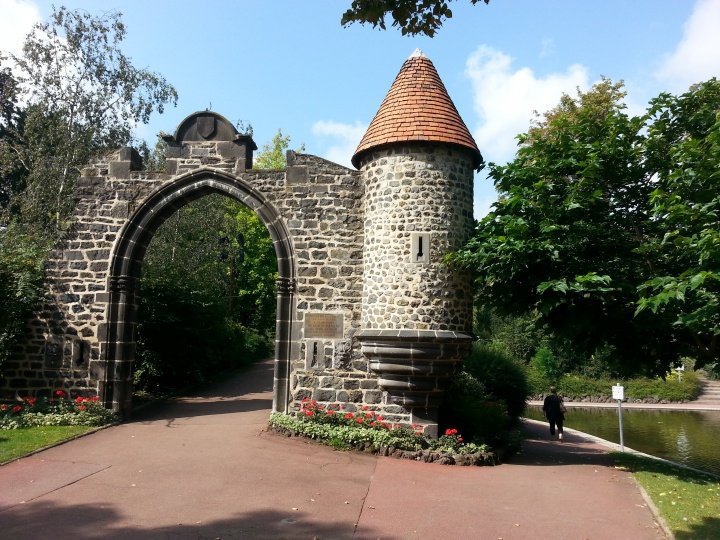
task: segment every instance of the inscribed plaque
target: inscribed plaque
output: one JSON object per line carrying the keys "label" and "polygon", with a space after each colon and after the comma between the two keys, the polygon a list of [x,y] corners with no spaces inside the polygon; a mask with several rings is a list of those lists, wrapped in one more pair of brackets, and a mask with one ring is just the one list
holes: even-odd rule
{"label": "inscribed plaque", "polygon": [[339,339],[343,337],[343,314],[308,313],[305,316],[304,338],[309,339],[314,338]]}

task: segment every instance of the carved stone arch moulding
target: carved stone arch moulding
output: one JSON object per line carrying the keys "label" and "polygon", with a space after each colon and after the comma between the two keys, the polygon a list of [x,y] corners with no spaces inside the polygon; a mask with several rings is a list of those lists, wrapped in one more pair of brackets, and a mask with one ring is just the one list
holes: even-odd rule
{"label": "carved stone arch moulding", "polygon": [[133,364],[135,356],[139,282],[143,258],[157,228],[176,211],[190,202],[208,194],[217,193],[230,197],[246,205],[254,211],[267,228],[273,241],[278,265],[277,317],[276,326],[274,399],[273,410],[284,413],[288,403],[291,341],[294,308],[295,274],[294,253],[291,238],[284,220],[270,201],[243,179],[214,169],[196,169],[158,188],[139,204],[121,231],[111,258],[108,280],[109,301],[107,311],[107,331],[100,358],[102,379],[99,383],[99,391],[105,405],[125,416],[129,415],[132,399]]}

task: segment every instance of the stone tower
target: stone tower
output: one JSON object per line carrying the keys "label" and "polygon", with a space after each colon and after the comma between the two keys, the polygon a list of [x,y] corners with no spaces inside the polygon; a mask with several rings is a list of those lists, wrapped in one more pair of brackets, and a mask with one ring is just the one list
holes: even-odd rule
{"label": "stone tower", "polygon": [[411,411],[413,422],[423,425],[427,434],[437,436],[437,409],[451,375],[459,368],[471,346],[472,312],[472,284],[470,274],[453,271],[444,264],[444,256],[462,246],[473,232],[473,173],[482,162],[482,157],[474,140],[458,113],[431,61],[417,49],[404,64],[352,158],[353,164],[361,171],[365,185],[365,223],[362,327],[356,336],[373,372],[378,375],[380,387],[387,392],[391,401]]}

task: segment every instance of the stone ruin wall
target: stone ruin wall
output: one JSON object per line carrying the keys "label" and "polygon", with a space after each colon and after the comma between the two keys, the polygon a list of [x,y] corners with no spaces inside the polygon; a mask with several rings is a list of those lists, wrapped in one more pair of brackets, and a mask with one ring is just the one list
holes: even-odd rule
{"label": "stone ruin wall", "polygon": [[[387,401],[352,336],[360,328],[363,280],[363,185],[360,173],[310,155],[293,154],[285,171],[243,170],[244,160],[217,142],[194,143],[170,150],[167,168],[177,175],[138,171],[137,154],[127,147],[85,167],[77,184],[75,222],[67,239],[54,252],[48,268],[49,281],[46,301],[29,323],[26,337],[5,366],[0,392],[43,397],[58,389],[82,396],[97,395],[103,375],[102,353],[107,333],[106,325],[109,294],[109,266],[115,243],[124,224],[150,193],[186,172],[209,166],[233,174],[267,197],[285,220],[295,251],[296,281],[290,389],[290,400],[296,403],[306,397],[325,403],[346,402],[348,411],[366,405],[384,413],[390,421],[409,421],[409,412]],[[334,315],[342,324],[332,337],[313,327],[327,323],[326,317],[310,325],[316,334],[304,337],[307,317]]]}
{"label": "stone ruin wall", "polygon": [[[60,388],[79,395],[98,395],[105,379],[108,311],[112,285],[109,273],[111,258],[123,227],[154,191],[192,173],[218,171],[250,187],[283,218],[292,245],[295,282],[290,284],[294,292],[291,314],[288,396],[276,396],[281,406],[275,410],[293,409],[305,397],[325,404],[344,403],[348,412],[363,406],[383,414],[389,422],[411,423],[411,411],[397,403],[380,385],[354,334],[363,329],[464,332],[470,325],[472,294],[468,276],[457,276],[439,263],[446,252],[458,248],[472,229],[472,158],[466,151],[428,145],[381,150],[369,156],[360,173],[311,155],[288,153],[288,168],[278,171],[245,169],[253,160],[246,147],[228,140],[177,142],[170,140],[165,174],[143,172],[136,151],[126,147],[84,168],[75,193],[77,204],[72,231],[50,260],[47,302],[30,322],[27,339],[5,366],[0,392],[43,397]],[[408,264],[417,234],[427,234],[428,264]]]}

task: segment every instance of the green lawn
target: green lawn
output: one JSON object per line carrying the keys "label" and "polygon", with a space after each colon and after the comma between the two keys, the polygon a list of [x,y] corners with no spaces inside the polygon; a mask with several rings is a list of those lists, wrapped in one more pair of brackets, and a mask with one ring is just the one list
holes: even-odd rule
{"label": "green lawn", "polygon": [[664,462],[627,453],[612,452],[616,466],[630,471],[638,482],[646,491],[677,540],[708,540],[720,538],[720,479],[671,465]]}
{"label": "green lawn", "polygon": [[96,428],[85,426],[43,426],[37,427],[9,430],[0,430],[0,463],[2,463],[21,456],[38,449],[69,438]]}

